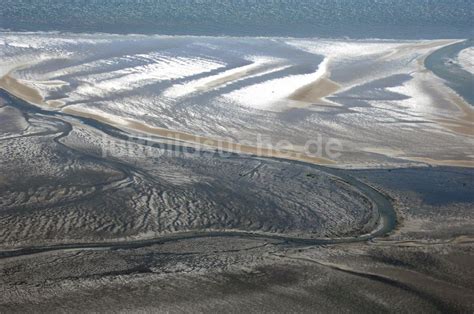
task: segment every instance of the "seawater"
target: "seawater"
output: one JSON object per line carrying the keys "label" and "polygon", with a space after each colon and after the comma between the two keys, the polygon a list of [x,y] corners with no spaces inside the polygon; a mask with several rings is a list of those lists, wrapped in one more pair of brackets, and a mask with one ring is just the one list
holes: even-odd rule
{"label": "seawater", "polygon": [[472,38],[474,33],[474,1],[470,0],[270,0],[109,0],[100,1],[80,0],[69,1],[58,0],[3,0],[0,9],[0,28],[12,30],[88,32],[132,33],[191,35],[272,36],[351,38],[392,38],[396,39]]}

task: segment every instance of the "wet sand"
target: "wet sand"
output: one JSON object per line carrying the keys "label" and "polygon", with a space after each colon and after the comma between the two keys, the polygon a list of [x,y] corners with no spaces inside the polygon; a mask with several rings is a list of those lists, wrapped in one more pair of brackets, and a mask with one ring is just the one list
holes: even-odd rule
{"label": "wet sand", "polygon": [[[271,148],[240,144],[236,142],[205,137],[168,129],[151,126],[139,121],[119,117],[115,118],[75,108],[63,107],[62,112],[81,117],[91,118],[128,131],[136,131],[180,141],[200,145],[225,151],[256,155],[257,156],[282,158],[326,165],[334,164],[337,162],[325,158],[307,155],[300,151],[279,150]],[[474,136],[474,112],[464,100],[453,92],[448,95],[449,100],[459,113],[449,117],[441,116],[427,119],[433,121],[455,133],[470,136]],[[336,105],[323,99],[336,92],[340,89],[340,85],[330,79],[328,73],[325,76],[295,91],[287,99],[302,103],[327,104]],[[13,77],[9,73],[0,79],[0,87],[13,95],[37,106],[43,106],[56,109],[62,107],[61,101],[45,101],[40,93],[34,88],[26,85]],[[375,153],[397,158],[436,165],[448,165],[466,167],[474,167],[474,162],[470,160],[439,160],[432,157],[410,157],[398,152],[380,151]],[[228,74],[209,81],[197,88],[202,89],[211,89],[265,70],[261,66],[249,67],[237,72]],[[430,43],[423,43],[415,45],[411,44],[397,50],[389,55],[404,53],[404,50],[419,49],[423,48],[427,49],[452,44],[453,40],[448,41],[438,41]],[[420,72],[426,70],[422,63],[418,63]],[[426,57],[427,53],[420,57],[418,61]]]}
{"label": "wet sand", "polygon": [[[334,161],[325,158],[309,156],[299,152],[293,151],[281,151],[269,148],[261,147],[257,147],[226,141],[213,139],[201,136],[197,136],[182,132],[150,126],[140,122],[128,119],[126,120],[127,124],[125,125],[107,117],[67,107],[63,109],[63,112],[76,116],[90,118],[100,121],[121,129],[128,129],[177,140],[219,149],[225,151],[248,154],[264,157],[271,157],[302,161],[317,164],[327,165],[328,164],[334,164]],[[38,91],[21,83],[13,77],[6,75],[0,79],[0,88],[23,100],[36,105],[53,107],[48,103],[44,102],[43,98]]]}
{"label": "wet sand", "polygon": [[215,148],[223,151],[247,154],[263,157],[268,157],[302,161],[314,164],[327,165],[336,163],[329,159],[306,155],[296,151],[271,149],[267,147],[257,147],[224,140],[213,139],[172,130],[150,126],[140,122],[129,119],[126,119],[126,125],[116,122],[109,118],[68,107],[63,109],[63,112],[76,116],[94,119],[124,130],[138,131],[144,133],[158,136],[178,141],[201,145],[206,147]]}
{"label": "wet sand", "polygon": [[[135,131],[179,141],[200,145],[224,151],[247,154],[263,157],[270,157],[301,161],[321,165],[333,165],[338,164],[334,161],[326,158],[306,155],[302,152],[286,150],[278,150],[266,147],[257,147],[224,140],[214,139],[206,137],[168,129],[150,126],[141,122],[129,119],[115,119],[85,111],[80,110],[69,107],[62,108],[62,112],[81,117],[90,118],[110,125],[126,131]],[[13,95],[34,105],[56,108],[45,102],[39,92],[32,88],[21,83],[10,75],[6,75],[0,79],[0,87]],[[323,88],[327,86],[334,88],[338,85],[327,79],[321,79],[305,87],[294,93],[301,99],[314,99],[328,93],[328,89]],[[385,152],[384,155],[411,161],[421,162],[433,165],[447,165],[465,167],[474,167],[474,161],[470,160],[439,160],[431,158],[415,157],[394,156],[391,152]],[[472,109],[462,106],[464,114],[464,122],[466,125],[459,129],[463,133],[472,131],[469,125],[472,114]],[[459,124],[459,119],[450,121],[450,123],[455,121]],[[462,101],[457,103],[462,105]],[[324,80],[323,84],[320,80]]]}
{"label": "wet sand", "polygon": [[41,94],[36,90],[26,85],[21,83],[16,79],[7,74],[0,79],[0,88],[1,88],[15,96],[28,102],[37,105],[46,105]]}
{"label": "wet sand", "polygon": [[[465,135],[472,137],[474,136],[474,108],[468,103],[469,101],[462,97],[456,90],[452,88],[443,95],[456,112],[451,117],[445,116],[433,119],[432,120],[436,122],[455,133]],[[428,58],[441,49],[460,43],[464,42],[464,40],[451,40],[453,41],[448,41],[437,47],[438,49],[434,52],[432,51],[418,60],[420,72],[430,72],[435,77],[441,79],[445,79],[434,72],[426,62]],[[434,90],[434,87],[429,88]]]}
{"label": "wet sand", "polygon": [[463,134],[474,138],[474,110],[463,98],[452,92],[448,97],[451,103],[452,103],[459,109],[459,113],[456,117],[452,118],[443,118],[433,119],[437,122],[456,133]]}
{"label": "wet sand", "polygon": [[321,78],[312,83],[301,88],[297,90],[288,98],[292,100],[310,103],[322,103],[326,104],[330,102],[324,101],[324,98],[334,93],[340,89],[340,85],[333,81],[327,78]]}

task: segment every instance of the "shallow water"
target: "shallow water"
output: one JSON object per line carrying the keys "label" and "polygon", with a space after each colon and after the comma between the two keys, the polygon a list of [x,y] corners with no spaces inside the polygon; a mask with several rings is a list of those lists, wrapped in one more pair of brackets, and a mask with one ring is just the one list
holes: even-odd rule
{"label": "shallow water", "polygon": [[438,76],[446,80],[448,85],[458,93],[468,102],[474,107],[474,75],[463,68],[459,64],[454,61],[460,52],[465,49],[474,46],[474,40],[467,40],[462,42],[442,48],[438,50],[425,59],[425,66]]}
{"label": "shallow water", "polygon": [[438,206],[456,203],[474,203],[474,170],[467,168],[439,167],[427,167],[425,168],[414,168],[381,170],[363,170],[353,171],[353,175],[364,176],[370,181],[392,190],[404,191],[407,193],[416,193],[425,204]]}

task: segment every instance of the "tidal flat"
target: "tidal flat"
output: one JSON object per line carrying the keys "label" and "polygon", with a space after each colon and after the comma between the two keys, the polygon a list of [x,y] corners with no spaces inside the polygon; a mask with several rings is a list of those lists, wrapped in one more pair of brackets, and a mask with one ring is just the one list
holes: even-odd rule
{"label": "tidal flat", "polygon": [[[473,307],[471,295],[472,288],[472,208],[473,170],[469,168],[425,167],[398,169],[352,170],[333,169],[299,162],[240,155],[221,156],[212,151],[183,150],[177,155],[165,153],[176,148],[157,138],[152,148],[156,153],[143,158],[143,146],[150,142],[125,147],[124,132],[99,123],[45,112],[4,93],[1,110],[2,121],[1,222],[2,226],[0,264],[2,283],[1,309],[8,312],[41,311],[112,311],[122,310],[205,311],[231,308],[310,312],[317,306],[321,310],[348,309],[355,305],[368,311],[419,309],[429,311],[470,311]],[[102,156],[100,148],[104,141],[125,150],[114,150],[116,155]]]}
{"label": "tidal flat", "polygon": [[[457,67],[439,55],[472,45],[472,40],[338,40],[279,38],[254,38],[1,32],[0,47],[0,243],[0,312],[112,312],[123,311],[200,312],[352,312],[473,312],[474,219],[473,118],[470,98],[454,90],[431,67]],[[324,145],[333,139],[341,144],[336,156],[307,154],[305,142],[319,138]],[[454,83],[468,72],[458,68],[449,74]],[[260,149],[258,135],[273,149]],[[289,141],[292,149],[272,144],[279,141]]]}

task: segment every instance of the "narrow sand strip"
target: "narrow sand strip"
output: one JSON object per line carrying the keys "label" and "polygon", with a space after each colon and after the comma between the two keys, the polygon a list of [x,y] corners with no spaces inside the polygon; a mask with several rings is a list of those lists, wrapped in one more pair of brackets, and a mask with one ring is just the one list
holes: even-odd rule
{"label": "narrow sand strip", "polygon": [[260,64],[256,65],[252,64],[252,65],[240,71],[221,76],[207,82],[201,86],[198,86],[197,89],[199,91],[207,91],[227,84],[249,76],[255,75],[261,73],[259,72],[264,72],[264,64]]}
{"label": "narrow sand strip", "polygon": [[276,60],[268,61],[257,60],[250,64],[239,67],[230,69],[221,73],[206,77],[186,83],[173,86],[164,92],[164,95],[172,97],[181,97],[196,92],[208,92],[212,90],[221,88],[239,81],[245,79],[256,77],[275,72],[288,68],[291,65],[285,65]]}
{"label": "narrow sand strip", "polygon": [[310,103],[327,103],[324,98],[334,93],[340,89],[340,85],[333,81],[328,78],[321,78],[312,83],[302,87],[297,90],[292,94],[288,98],[292,100]]}
{"label": "narrow sand strip", "polygon": [[25,85],[21,83],[16,79],[7,74],[0,79],[0,87],[8,92],[13,95],[21,99],[33,104],[38,105],[43,105],[41,106],[48,105],[44,101],[42,95],[35,89]]}
{"label": "narrow sand strip", "polygon": [[150,126],[138,121],[126,119],[127,124],[125,125],[116,122],[109,118],[88,112],[67,107],[63,109],[63,112],[71,115],[93,119],[113,126],[123,130],[130,130],[158,136],[174,140],[181,142],[185,142],[218,149],[223,151],[247,154],[263,157],[271,157],[308,162],[309,163],[325,165],[334,164],[334,161],[321,157],[309,156],[299,152],[287,150],[278,150],[266,147],[258,147],[222,140],[213,139],[201,136],[198,136],[187,133],[161,128]]}
{"label": "narrow sand strip", "polygon": [[21,99],[35,105],[52,107],[53,108],[58,108],[65,104],[60,101],[52,100],[48,101],[44,101],[43,96],[39,92],[39,91],[31,87],[21,83],[20,81],[13,77],[8,74],[0,78],[0,88]]}

